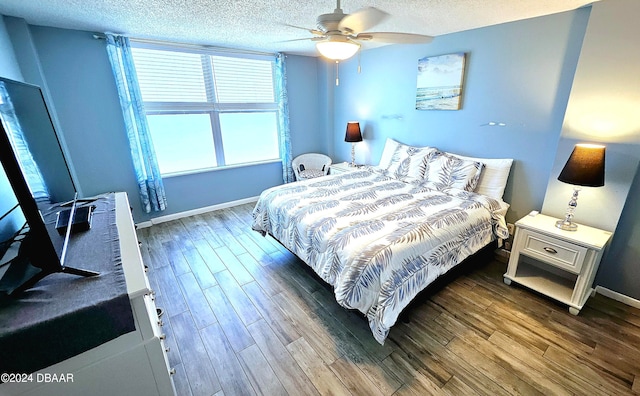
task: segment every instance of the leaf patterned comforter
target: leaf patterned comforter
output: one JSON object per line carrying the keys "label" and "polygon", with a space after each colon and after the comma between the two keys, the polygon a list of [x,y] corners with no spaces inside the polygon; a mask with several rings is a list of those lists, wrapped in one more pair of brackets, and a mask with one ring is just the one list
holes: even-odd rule
{"label": "leaf patterned comforter", "polygon": [[253,229],[264,234],[269,233],[310,266],[320,277],[333,286],[337,302],[344,307],[358,310],[366,315],[375,339],[382,344],[403,308],[422,290],[438,277],[498,237],[508,237],[504,216],[508,207],[506,203],[482,195],[455,189],[444,191],[433,190],[420,183],[412,184],[397,180],[374,168],[370,167],[351,172],[282,185],[265,190],[261,195],[253,211]]}

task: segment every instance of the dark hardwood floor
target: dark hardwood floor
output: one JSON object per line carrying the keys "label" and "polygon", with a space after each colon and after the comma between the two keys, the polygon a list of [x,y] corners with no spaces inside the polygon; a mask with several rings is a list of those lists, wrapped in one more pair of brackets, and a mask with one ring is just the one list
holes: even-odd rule
{"label": "dark hardwood floor", "polygon": [[599,295],[590,299],[578,317],[569,314],[566,307],[519,287],[505,285],[501,279],[507,265],[490,258],[452,280],[410,311],[410,323],[396,323],[383,347],[374,340],[362,315],[338,307],[329,288],[304,268],[304,264],[270,237],[264,238],[250,229],[252,205],[244,205],[152,226],[138,231],[144,262],[150,267],[149,279],[157,295],[157,304],[165,309],[163,318],[171,366],[176,368],[175,383],[179,395],[379,395],[556,394],[595,395],[640,393],[640,311]]}

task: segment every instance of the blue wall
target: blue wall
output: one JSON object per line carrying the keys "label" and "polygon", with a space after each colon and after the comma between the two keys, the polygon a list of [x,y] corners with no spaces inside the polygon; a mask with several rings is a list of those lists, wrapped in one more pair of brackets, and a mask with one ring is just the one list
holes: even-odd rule
{"label": "blue wall", "polygon": [[[109,191],[125,191],[129,194],[136,222],[146,221],[152,218],[256,196],[264,189],[282,183],[282,171],[279,162],[245,167],[223,169],[184,176],[177,176],[164,179],[169,209],[145,215],[141,208],[116,88],[103,40],[96,40],[90,32],[27,25],[24,21],[12,18],[15,30],[28,30],[57,115],[58,129],[62,134],[75,171],[76,181],[85,197]],[[292,145],[294,155],[309,151],[327,151],[324,142],[328,141],[319,110],[318,77],[316,59],[289,55],[287,59]]]}
{"label": "blue wall", "polygon": [[64,136],[69,156],[72,160],[77,182],[84,196],[91,196],[110,191],[126,191],[129,195],[135,214],[141,213],[136,194],[136,184],[131,161],[128,151],[128,145],[116,89],[107,57],[105,53],[104,41],[95,40],[90,33],[60,29],[28,26],[40,62],[42,73],[55,108],[58,122],[58,132]]}
{"label": "blue wall", "polygon": [[12,43],[5,24],[4,17],[0,16],[0,54],[3,54],[0,57],[0,76],[14,80],[23,81],[23,77],[17,60],[15,54]]}
{"label": "blue wall", "polygon": [[[332,88],[335,102],[333,157],[347,161],[350,156],[350,145],[344,143],[344,130],[348,120],[359,120],[364,129],[364,142],[356,145],[357,162],[377,164],[387,136],[408,144],[434,146],[447,151],[485,158],[514,158],[514,162],[504,200],[512,205],[507,219],[513,222],[530,211],[541,207],[561,128],[565,109],[589,15],[589,8],[575,11],[441,36],[426,45],[389,46],[363,51],[361,59],[362,74],[357,74],[357,58],[340,64],[340,85]],[[421,57],[465,51],[467,56],[461,111],[415,111],[417,62]],[[485,125],[491,121],[506,123],[505,127]]]}
{"label": "blue wall", "polygon": [[322,86],[324,82],[319,73],[322,65],[317,62],[316,58],[290,55],[286,55],[289,106],[290,110],[290,125],[292,133],[291,141],[293,156],[304,153],[313,152],[329,153],[329,136],[326,132],[329,118],[322,114],[327,108],[326,95],[321,94]]}

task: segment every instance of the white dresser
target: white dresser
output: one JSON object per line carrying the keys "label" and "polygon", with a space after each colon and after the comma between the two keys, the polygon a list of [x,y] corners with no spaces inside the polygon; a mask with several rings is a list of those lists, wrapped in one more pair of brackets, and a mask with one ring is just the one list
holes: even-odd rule
{"label": "white dresser", "polygon": [[[136,330],[125,334],[104,344],[66,360],[33,373],[29,381],[21,383],[5,383],[0,385],[0,395],[84,396],[89,395],[93,396],[132,395],[141,396],[150,395],[176,395],[172,377],[173,372],[169,367],[161,321],[157,317],[153,293],[150,287],[140,253],[136,234],[126,193],[116,193],[116,221],[119,237],[123,268],[134,317]],[[60,378],[65,378],[69,382],[61,382]]]}

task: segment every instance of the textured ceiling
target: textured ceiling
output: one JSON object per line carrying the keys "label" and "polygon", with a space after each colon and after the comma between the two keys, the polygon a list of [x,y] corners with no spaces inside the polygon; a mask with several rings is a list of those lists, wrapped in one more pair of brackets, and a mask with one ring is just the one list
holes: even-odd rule
{"label": "textured ceiling", "polygon": [[[315,28],[317,15],[332,12],[336,5],[335,0],[295,1],[275,0],[222,1],[218,0],[0,0],[0,14],[24,18],[30,24],[100,32],[109,32],[125,34],[132,37],[212,45],[269,52],[279,51],[307,55],[317,55],[314,44],[308,40],[288,42],[282,41],[310,37],[307,31],[286,26],[284,24]],[[388,13],[392,16],[372,30],[379,31],[416,33],[434,36],[571,10],[590,4],[592,0],[343,0],[341,6],[346,14],[367,6],[373,6]]]}

